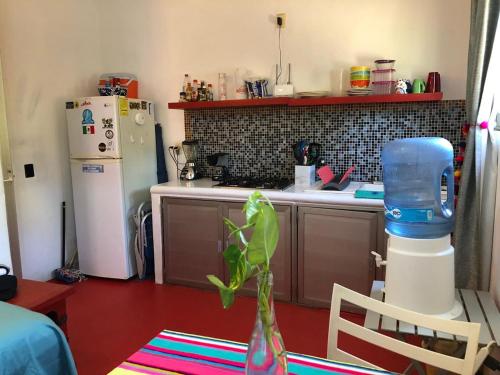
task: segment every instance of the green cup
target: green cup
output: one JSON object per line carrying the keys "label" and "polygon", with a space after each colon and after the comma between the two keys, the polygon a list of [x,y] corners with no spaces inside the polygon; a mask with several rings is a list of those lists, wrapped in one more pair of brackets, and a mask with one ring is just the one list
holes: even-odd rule
{"label": "green cup", "polygon": [[425,84],[424,80],[420,79],[415,79],[413,82],[412,89],[412,93],[417,94],[426,92],[425,91]]}

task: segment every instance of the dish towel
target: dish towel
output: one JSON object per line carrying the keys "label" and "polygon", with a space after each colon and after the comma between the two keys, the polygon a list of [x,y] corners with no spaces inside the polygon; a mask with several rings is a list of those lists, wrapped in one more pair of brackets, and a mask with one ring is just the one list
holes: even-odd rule
{"label": "dish towel", "polygon": [[162,132],[162,128],[160,122],[155,125],[156,146],[157,166],[157,179],[159,184],[166,182],[168,182],[168,177],[165,158]]}

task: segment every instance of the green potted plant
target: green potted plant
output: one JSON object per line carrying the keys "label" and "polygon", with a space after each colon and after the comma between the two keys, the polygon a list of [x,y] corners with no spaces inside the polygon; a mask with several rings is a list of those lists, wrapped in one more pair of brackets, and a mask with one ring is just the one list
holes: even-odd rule
{"label": "green potted plant", "polygon": [[[234,240],[223,253],[230,275],[229,285],[225,285],[220,279],[213,275],[206,276],[214,285],[218,287],[223,306],[227,309],[233,304],[235,293],[250,279],[256,276],[258,289],[257,296],[257,315],[247,352],[246,365],[246,375],[269,374],[287,374],[287,357],[282,338],[275,319],[273,296],[273,275],[270,268],[270,261],[276,249],[279,237],[279,219],[273,206],[267,198],[257,191],[250,196],[242,208],[246,218],[246,223],[239,227],[227,218],[223,219],[230,231],[230,236]],[[247,229],[253,231],[248,241],[244,233]]]}

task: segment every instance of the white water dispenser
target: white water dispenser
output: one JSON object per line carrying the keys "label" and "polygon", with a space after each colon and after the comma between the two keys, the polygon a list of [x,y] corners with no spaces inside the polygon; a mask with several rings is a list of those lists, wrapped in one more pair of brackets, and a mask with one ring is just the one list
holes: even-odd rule
{"label": "white water dispenser", "polygon": [[[453,149],[451,144],[442,137],[400,139],[387,143],[382,152],[385,216],[385,227],[389,236],[388,240],[386,265],[385,302],[418,312],[451,319],[461,314],[462,306],[455,298],[454,267],[454,249],[451,245],[451,233],[454,223]],[[441,195],[441,184],[446,180],[446,198],[443,202]]]}

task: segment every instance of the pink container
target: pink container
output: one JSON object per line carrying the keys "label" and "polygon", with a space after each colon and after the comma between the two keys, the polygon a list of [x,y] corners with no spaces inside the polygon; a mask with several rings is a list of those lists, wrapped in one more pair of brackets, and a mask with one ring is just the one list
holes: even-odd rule
{"label": "pink container", "polygon": [[372,82],[373,86],[373,94],[376,95],[389,95],[393,93],[394,91],[394,87],[395,81],[381,81],[377,82]]}

